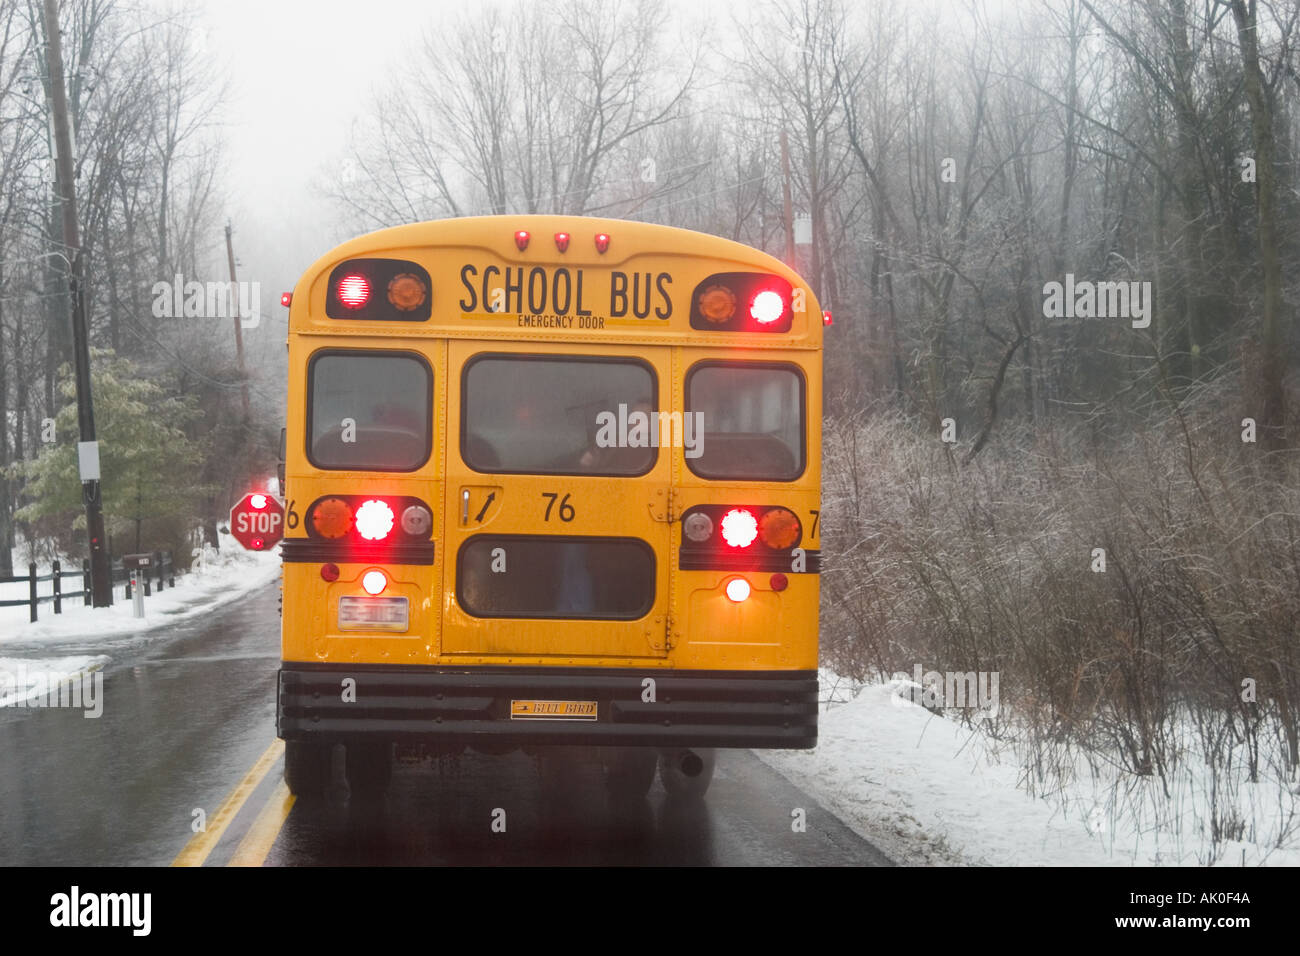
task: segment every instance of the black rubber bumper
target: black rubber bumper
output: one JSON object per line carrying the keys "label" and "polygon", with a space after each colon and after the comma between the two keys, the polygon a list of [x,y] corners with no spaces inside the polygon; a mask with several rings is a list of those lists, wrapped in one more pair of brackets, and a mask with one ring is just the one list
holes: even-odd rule
{"label": "black rubber bumper", "polygon": [[[819,682],[815,671],[760,672],[620,670],[569,668],[424,668],[285,663],[278,674],[277,734],[286,739],[403,741],[492,746],[571,745],[727,747],[805,749],[816,746]],[[512,701],[596,701],[596,719],[511,718]],[[647,701],[646,678],[653,679],[654,701]],[[345,679],[356,681],[353,696]]]}

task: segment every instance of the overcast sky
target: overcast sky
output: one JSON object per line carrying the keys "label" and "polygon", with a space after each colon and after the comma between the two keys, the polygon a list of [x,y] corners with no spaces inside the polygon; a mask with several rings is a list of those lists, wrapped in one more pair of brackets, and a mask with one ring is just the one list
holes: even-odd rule
{"label": "overcast sky", "polygon": [[228,193],[227,214],[233,223],[242,277],[260,280],[266,294],[287,290],[306,267],[342,237],[317,187],[346,152],[351,120],[366,109],[391,66],[435,17],[456,5],[445,0],[368,0],[363,4],[342,0],[204,0],[211,49],[231,51],[226,66],[232,87],[225,111],[224,182]]}

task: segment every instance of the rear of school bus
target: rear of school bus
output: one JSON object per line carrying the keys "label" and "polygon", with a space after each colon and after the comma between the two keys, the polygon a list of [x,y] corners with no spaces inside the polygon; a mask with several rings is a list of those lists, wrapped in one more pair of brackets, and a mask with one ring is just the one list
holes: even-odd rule
{"label": "rear of school bus", "polygon": [[807,285],[780,262],[749,247],[693,232],[639,223],[571,217],[483,217],[416,224],[364,235],[329,252],[300,279],[290,304],[283,633],[277,716],[290,788],[301,794],[321,788],[334,744],[345,744],[347,776],[354,787],[384,784],[395,745],[430,752],[532,750],[568,745],[603,748],[612,777],[644,792],[658,756],[666,785],[699,786],[710,747],[810,748],[816,740],[822,314]]}

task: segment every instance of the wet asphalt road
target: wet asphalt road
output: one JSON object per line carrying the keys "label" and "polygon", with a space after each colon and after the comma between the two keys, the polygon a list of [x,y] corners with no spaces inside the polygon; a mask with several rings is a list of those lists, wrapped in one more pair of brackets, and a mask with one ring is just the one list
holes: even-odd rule
{"label": "wet asphalt road", "polygon": [[[599,764],[579,752],[546,762],[520,753],[502,756],[472,754],[398,764],[389,793],[376,799],[350,795],[340,773],[321,798],[293,803],[284,822],[264,809],[281,797],[282,756],[251,784],[246,802],[211,850],[206,865],[222,865],[248,842],[263,842],[265,865],[885,865],[889,860],[748,751],[719,751],[713,783],[703,803],[670,800],[657,781],[646,800],[614,804],[606,795]],[[6,657],[106,654],[103,716],[87,720],[78,709],[0,709],[0,865],[168,865],[191,840],[195,809],[202,809],[211,827],[219,809],[274,741],[274,706],[278,649],[277,587],[270,586],[212,612],[132,639],[108,638],[34,647],[5,641]],[[805,833],[791,828],[795,810],[803,810]]]}

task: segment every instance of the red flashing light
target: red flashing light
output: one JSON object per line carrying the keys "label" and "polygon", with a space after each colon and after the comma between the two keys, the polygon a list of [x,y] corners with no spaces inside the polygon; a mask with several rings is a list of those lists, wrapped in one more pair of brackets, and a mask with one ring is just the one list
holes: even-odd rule
{"label": "red flashing light", "polygon": [[756,517],[749,511],[742,509],[732,509],[725,514],[721,521],[721,533],[727,545],[734,548],[745,548],[752,544],[758,535],[758,523]]}
{"label": "red flashing light", "polygon": [[358,309],[364,306],[369,300],[371,292],[370,285],[365,276],[358,274],[350,274],[343,277],[338,283],[337,294],[339,301],[346,307],[352,309]]}
{"label": "red flashing light", "polygon": [[251,541],[252,548],[255,550],[262,550],[265,544],[264,539],[260,538],[253,538]]}
{"label": "red flashing light", "polygon": [[355,528],[362,538],[372,541],[381,541],[388,537],[394,527],[395,519],[393,510],[385,501],[372,499],[362,503],[355,515]]}
{"label": "red flashing light", "polygon": [[785,311],[785,301],[779,293],[771,290],[766,290],[758,293],[753,300],[750,307],[751,317],[760,324],[769,324],[780,319]]}
{"label": "red flashing light", "polygon": [[250,497],[249,502],[250,506],[256,510],[264,510],[267,506],[268,503],[267,496],[262,494],[255,494]]}
{"label": "red flashing light", "polygon": [[559,233],[556,233],[554,238],[558,251],[562,253],[567,251],[570,239],[570,235],[564,231]]}
{"label": "red flashing light", "polygon": [[282,306],[289,307],[292,301],[292,292],[282,293],[280,301]]}
{"label": "red flashing light", "polygon": [[603,233],[597,233],[594,240],[597,252],[602,254],[606,252],[609,246],[611,238],[609,234]]}
{"label": "red flashing light", "polygon": [[524,230],[515,231],[514,237],[517,247],[521,252],[527,249],[530,238],[530,234]]}

